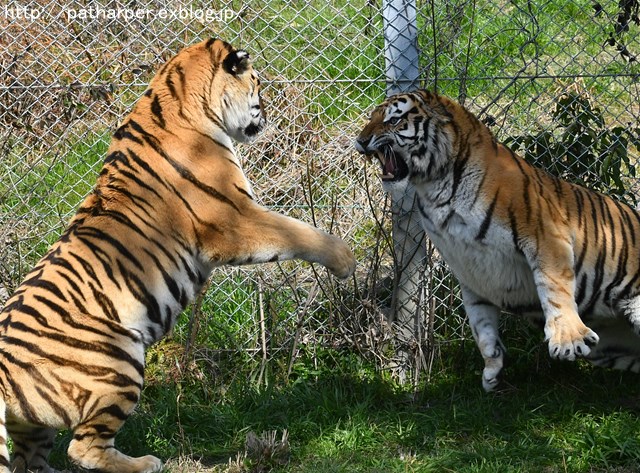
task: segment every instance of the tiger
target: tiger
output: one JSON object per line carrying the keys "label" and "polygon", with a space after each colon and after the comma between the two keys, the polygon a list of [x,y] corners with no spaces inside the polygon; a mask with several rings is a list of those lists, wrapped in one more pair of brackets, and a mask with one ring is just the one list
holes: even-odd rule
{"label": "tiger", "polygon": [[416,195],[415,210],[428,237],[459,282],[463,305],[474,340],[483,358],[482,386],[488,393],[499,385],[506,349],[499,334],[499,321],[502,311],[518,316],[526,316],[543,327],[550,358],[564,360],[586,359],[594,365],[640,372],[640,215],[632,207],[595,191],[568,182],[529,163],[497,140],[487,126],[463,106],[449,98],[421,89],[412,92],[393,95],[374,108],[368,121],[355,141],[356,150],[381,166],[381,184],[390,193],[402,193],[411,185]]}
{"label": "tiger", "polygon": [[[140,399],[145,367],[145,349],[170,331],[182,310],[196,297],[214,268],[223,265],[241,265],[297,259],[322,265],[339,278],[346,279],[355,271],[355,258],[345,241],[293,218],[276,213],[258,204],[233,144],[253,141],[266,125],[260,82],[247,52],[214,38],[186,47],[161,67],[131,111],[114,132],[96,183],[59,238],[21,283],[0,314],[0,473],[55,472],[46,462],[57,431],[70,428],[72,435],[67,452],[72,463],[82,469],[107,473],[148,473],[161,471],[164,463],[153,455],[131,458],[113,447],[115,436]],[[7,435],[13,440],[13,454],[10,458]]]}

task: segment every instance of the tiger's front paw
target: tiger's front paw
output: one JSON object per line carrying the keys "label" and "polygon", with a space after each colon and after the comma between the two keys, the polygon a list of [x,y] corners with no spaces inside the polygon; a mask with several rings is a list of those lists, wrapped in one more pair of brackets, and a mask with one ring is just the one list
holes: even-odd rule
{"label": "tiger's front paw", "polygon": [[330,260],[326,265],[329,270],[337,277],[340,279],[346,279],[355,271],[356,265],[356,260],[352,252],[343,240],[337,237],[331,235],[329,236],[332,240],[331,249],[332,256]]}
{"label": "tiger's front paw", "polygon": [[576,323],[571,324],[561,316],[551,323],[547,322],[545,329],[546,340],[549,342],[549,353],[551,358],[572,361],[579,357],[586,357],[591,351],[591,347],[595,346],[598,342],[599,338],[597,334],[582,323],[579,318]]}

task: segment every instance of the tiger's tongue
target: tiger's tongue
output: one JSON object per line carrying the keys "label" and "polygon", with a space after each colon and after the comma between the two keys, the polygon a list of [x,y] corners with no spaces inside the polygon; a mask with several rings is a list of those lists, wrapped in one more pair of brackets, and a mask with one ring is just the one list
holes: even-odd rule
{"label": "tiger's tongue", "polygon": [[384,168],[385,174],[394,174],[395,170],[395,163],[393,159],[390,159],[386,161]]}
{"label": "tiger's tongue", "polygon": [[384,172],[382,177],[385,178],[391,178],[395,177],[396,168],[394,159],[392,158],[385,160],[385,162],[383,168]]}

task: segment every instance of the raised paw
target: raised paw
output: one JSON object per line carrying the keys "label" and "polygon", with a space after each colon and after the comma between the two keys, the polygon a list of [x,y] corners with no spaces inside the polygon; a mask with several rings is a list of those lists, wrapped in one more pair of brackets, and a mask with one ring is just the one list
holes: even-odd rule
{"label": "raised paw", "polygon": [[572,361],[579,357],[586,357],[591,351],[591,347],[595,346],[599,340],[598,335],[593,331],[580,322],[580,324],[574,327],[568,324],[562,324],[556,321],[551,330],[548,323],[545,330],[549,344],[549,353],[551,358]]}
{"label": "raised paw", "polygon": [[341,279],[346,279],[355,271],[356,265],[356,261],[352,252],[343,240],[334,236],[330,236],[333,241],[332,250],[333,254],[331,259],[331,263],[327,265],[328,269],[337,277]]}

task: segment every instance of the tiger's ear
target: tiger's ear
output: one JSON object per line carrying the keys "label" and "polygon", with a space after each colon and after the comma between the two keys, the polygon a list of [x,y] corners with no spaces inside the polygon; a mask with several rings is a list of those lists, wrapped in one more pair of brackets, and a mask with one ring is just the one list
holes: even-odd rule
{"label": "tiger's ear", "polygon": [[239,75],[243,73],[247,70],[251,63],[249,53],[243,50],[231,51],[223,61],[223,67],[226,72],[233,75]]}

